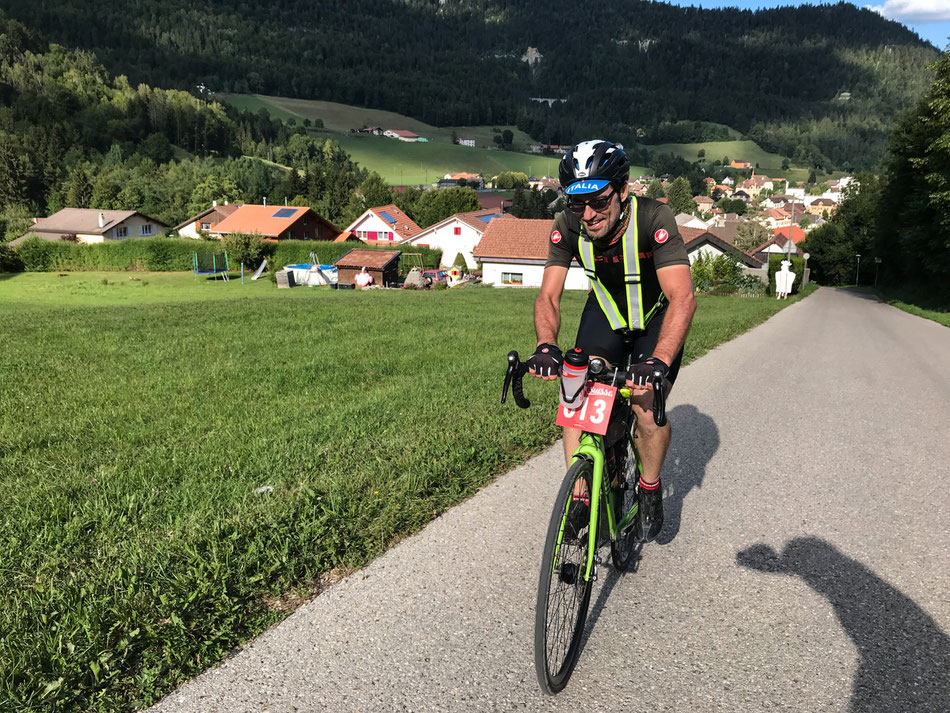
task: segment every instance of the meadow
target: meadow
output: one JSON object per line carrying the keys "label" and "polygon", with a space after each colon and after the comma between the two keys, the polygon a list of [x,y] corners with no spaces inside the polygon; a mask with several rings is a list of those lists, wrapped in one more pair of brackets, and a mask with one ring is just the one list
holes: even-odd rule
{"label": "meadow", "polygon": [[[0,273],[0,630],[0,710],[111,711],[139,708],[217,661],[343,574],[353,570],[556,439],[553,384],[529,383],[530,411],[498,404],[506,352],[513,347],[526,354],[533,350],[532,305],[537,290],[472,288],[433,292],[385,291],[277,290],[269,281],[224,283],[179,273]],[[795,301],[703,296],[686,351],[687,362]],[[585,294],[565,294],[563,335],[573,334]]]}

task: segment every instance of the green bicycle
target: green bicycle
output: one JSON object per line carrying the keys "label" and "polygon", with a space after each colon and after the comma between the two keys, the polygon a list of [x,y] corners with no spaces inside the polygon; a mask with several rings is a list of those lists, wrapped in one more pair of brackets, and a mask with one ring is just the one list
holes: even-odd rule
{"label": "green bicycle", "polygon": [[[545,541],[537,597],[534,640],[535,664],[540,687],[548,694],[555,694],[566,686],[579,656],[593,583],[597,578],[597,566],[603,563],[597,551],[609,542],[613,566],[620,571],[626,571],[639,554],[642,544],[636,537],[638,508],[637,489],[641,468],[633,437],[635,417],[629,404],[630,391],[624,386],[630,363],[624,368],[609,368],[603,360],[594,358],[588,364],[588,403],[594,401],[590,413],[610,414],[599,433],[585,428],[556,498]],[[528,408],[531,402],[524,397],[522,379],[527,370],[515,350],[508,354],[508,363],[501,403],[506,401],[509,384],[518,407]],[[660,376],[652,381],[654,389],[653,417],[658,426],[666,425],[665,404],[666,386]],[[571,507],[577,493],[589,493],[589,518],[581,523],[571,516]],[[598,384],[608,386],[592,401]]]}

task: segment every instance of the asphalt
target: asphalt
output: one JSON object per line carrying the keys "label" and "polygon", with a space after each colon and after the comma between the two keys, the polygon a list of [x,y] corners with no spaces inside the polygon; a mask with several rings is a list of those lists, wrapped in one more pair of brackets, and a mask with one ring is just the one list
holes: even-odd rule
{"label": "asphalt", "polygon": [[179,688],[151,710],[157,713],[360,711],[759,711],[950,712],[950,328],[904,313],[861,293],[825,288],[683,369],[670,398],[673,441],[663,473],[667,521],[658,542],[646,545],[637,571],[621,575],[603,567],[593,595],[584,651],[567,689],[553,698],[540,693],[533,666],[533,614],[543,534],[564,465],[559,444],[496,482],[303,607],[223,664]]}

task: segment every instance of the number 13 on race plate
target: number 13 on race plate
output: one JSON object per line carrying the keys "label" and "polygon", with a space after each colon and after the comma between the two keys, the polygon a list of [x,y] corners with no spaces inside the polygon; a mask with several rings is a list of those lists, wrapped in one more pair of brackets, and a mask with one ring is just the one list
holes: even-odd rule
{"label": "number 13 on race plate", "polygon": [[600,384],[592,384],[583,404],[580,409],[573,409],[560,405],[556,421],[557,425],[575,428],[591,433],[602,435],[606,434],[611,411],[617,392],[617,387]]}

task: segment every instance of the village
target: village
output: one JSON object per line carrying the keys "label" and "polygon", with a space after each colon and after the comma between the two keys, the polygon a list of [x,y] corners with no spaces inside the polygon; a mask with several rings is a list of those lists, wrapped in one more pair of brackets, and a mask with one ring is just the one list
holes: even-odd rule
{"label": "village", "polygon": [[[328,267],[315,260],[306,265],[276,266],[283,273],[279,286],[343,283],[358,287],[398,287],[407,283],[423,289],[434,281],[453,285],[473,280],[499,287],[540,287],[551,225],[550,219],[525,219],[511,215],[511,192],[496,189],[497,176],[486,178],[473,172],[448,173],[424,190],[439,190],[461,186],[475,189],[481,209],[450,215],[430,226],[421,227],[394,203],[369,207],[346,227],[338,227],[307,206],[255,204],[216,203],[172,227],[131,208],[124,210],[67,207],[46,218],[35,218],[28,232],[11,242],[14,247],[31,238],[89,243],[160,236],[213,240],[236,234],[256,236],[270,242],[293,240],[352,243],[353,248]],[[732,173],[752,172],[747,179],[706,177],[704,194],[693,196],[691,210],[678,211],[674,217],[691,261],[726,256],[767,285],[769,255],[778,254],[806,258],[800,245],[811,230],[825,223],[834,213],[851,176],[815,185],[787,185],[787,181],[757,173],[747,161],[731,160]],[[654,197],[666,204],[673,177],[644,175],[628,181],[632,195]],[[418,270],[400,269],[400,257],[421,247],[441,251],[440,265],[417,265]],[[529,187],[558,197],[551,204],[554,209],[564,197],[555,177],[525,177]],[[589,283],[581,266],[574,264],[569,271],[566,289],[589,290]],[[399,140],[419,140],[415,133],[366,128]],[[380,246],[392,252],[380,254]]]}

